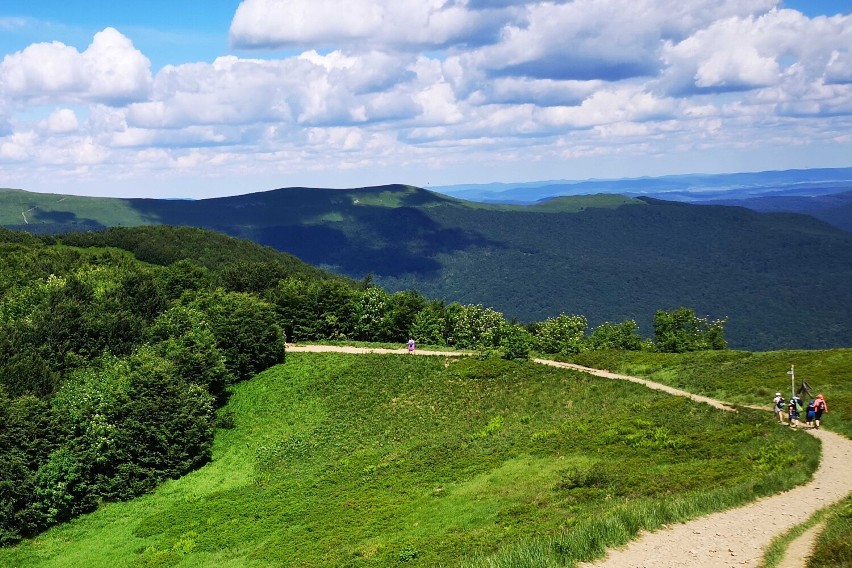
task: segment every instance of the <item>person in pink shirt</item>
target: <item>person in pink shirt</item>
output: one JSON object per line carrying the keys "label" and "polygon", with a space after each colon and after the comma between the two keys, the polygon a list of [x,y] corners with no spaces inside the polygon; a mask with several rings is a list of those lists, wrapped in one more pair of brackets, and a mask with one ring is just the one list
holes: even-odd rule
{"label": "person in pink shirt", "polygon": [[825,400],[823,394],[818,394],[816,399],[814,403],[815,415],[815,425],[816,429],[820,429],[820,423],[822,415],[827,412],[827,405]]}
{"label": "person in pink shirt", "polygon": [[408,346],[408,352],[413,355],[415,348],[415,341],[413,338],[409,338],[407,346]]}

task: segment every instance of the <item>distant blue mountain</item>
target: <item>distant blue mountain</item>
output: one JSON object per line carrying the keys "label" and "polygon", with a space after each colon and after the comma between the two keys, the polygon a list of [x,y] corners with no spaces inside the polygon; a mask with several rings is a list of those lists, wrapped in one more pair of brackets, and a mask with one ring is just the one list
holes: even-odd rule
{"label": "distant blue mountain", "polygon": [[515,183],[498,183],[431,187],[434,191],[462,199],[487,203],[518,204],[540,203],[557,197],[609,193],[620,194],[631,197],[646,197],[697,204],[707,204],[740,206],[763,212],[791,212],[808,214],[852,233],[852,168],[826,168],[822,169],[792,170],[726,174],[692,174],[606,180],[595,179],[579,181],[561,180]]}
{"label": "distant blue mountain", "polygon": [[852,191],[852,167],[723,174],[691,174],[619,179],[559,180],[530,182],[474,184],[430,187],[432,191],[472,201],[504,203],[533,203],[551,197],[605,193],[614,193],[644,196],[681,201],[701,201],[709,199],[741,199],[769,194],[776,194],[808,196],[838,193],[848,189]]}

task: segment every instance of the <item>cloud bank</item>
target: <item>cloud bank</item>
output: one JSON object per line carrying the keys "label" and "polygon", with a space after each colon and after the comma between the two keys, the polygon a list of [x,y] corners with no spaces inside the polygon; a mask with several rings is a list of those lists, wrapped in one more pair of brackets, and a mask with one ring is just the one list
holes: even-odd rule
{"label": "cloud bank", "polygon": [[[847,150],[852,147],[852,15],[809,18],[772,0],[587,0],[532,2],[489,0],[244,0],[234,14],[229,34],[233,48],[258,57],[223,55],[209,62],[178,63],[153,72],[149,61],[125,34],[111,27],[97,33],[83,52],[58,42],[34,44],[5,56],[0,64],[0,170],[12,181],[34,175],[85,182],[94,178],[174,180],[187,175],[235,180],[263,176],[285,185],[334,169],[345,186],[348,172],[360,172],[358,181],[418,183],[398,176],[438,174],[437,182],[488,181],[488,164],[513,164],[530,179],[537,179],[535,163],[564,164],[567,178],[573,160],[595,160],[604,172],[621,158],[665,160],[668,155],[683,169],[683,157],[753,151],[758,154],[812,145]],[[231,192],[268,189],[235,187]]]}

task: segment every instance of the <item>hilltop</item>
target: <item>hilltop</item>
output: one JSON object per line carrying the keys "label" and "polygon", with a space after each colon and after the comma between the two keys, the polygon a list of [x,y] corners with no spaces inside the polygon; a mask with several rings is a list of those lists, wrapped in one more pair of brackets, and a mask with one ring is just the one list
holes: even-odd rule
{"label": "hilltop", "polygon": [[[654,199],[604,195],[566,197],[530,206],[484,204],[465,201],[413,187],[401,185],[350,189],[287,188],[238,196],[194,201],[88,198],[44,195],[15,191],[0,192],[1,224],[38,231],[86,230],[119,225],[162,224],[202,227],[253,241],[294,255],[315,266],[356,279],[368,277],[390,291],[416,289],[428,297],[490,306],[520,321],[540,321],[563,312],[587,315],[591,325],[634,318],[648,335],[653,312],[687,306],[714,318],[730,317],[726,333],[731,347],[748,349],[817,348],[850,345],[852,335],[852,235],[806,215],[756,212],[738,207],[685,204]],[[23,210],[28,210],[28,226],[19,222]]]}

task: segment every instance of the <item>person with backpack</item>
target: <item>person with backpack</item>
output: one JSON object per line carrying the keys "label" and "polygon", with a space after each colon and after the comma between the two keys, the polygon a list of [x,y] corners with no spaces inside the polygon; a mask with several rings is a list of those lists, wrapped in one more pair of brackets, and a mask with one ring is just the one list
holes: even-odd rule
{"label": "person with backpack", "polygon": [[409,354],[413,354],[415,349],[415,340],[412,338],[410,338],[407,345]]}
{"label": "person with backpack", "polygon": [[780,423],[783,424],[784,422],[784,416],[783,412],[785,404],[785,400],[781,393],[782,392],[776,392],[775,398],[773,400],[774,406],[773,410],[775,415]]}
{"label": "person with backpack", "polygon": [[806,416],[806,425],[809,427],[813,427],[814,423],[815,415],[815,404],[814,400],[809,400],[805,408]]}
{"label": "person with backpack", "polygon": [[825,400],[823,394],[818,394],[814,404],[815,414],[814,418],[815,422],[815,428],[818,429],[820,428],[820,422],[823,414],[827,412],[827,405]]}
{"label": "person with backpack", "polygon": [[789,404],[788,410],[789,414],[789,425],[794,429],[798,427],[799,423],[800,414],[802,411],[802,407],[801,400],[798,396],[794,394],[791,398]]}

